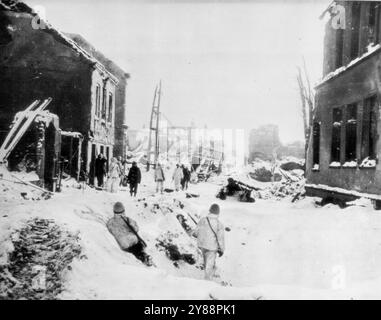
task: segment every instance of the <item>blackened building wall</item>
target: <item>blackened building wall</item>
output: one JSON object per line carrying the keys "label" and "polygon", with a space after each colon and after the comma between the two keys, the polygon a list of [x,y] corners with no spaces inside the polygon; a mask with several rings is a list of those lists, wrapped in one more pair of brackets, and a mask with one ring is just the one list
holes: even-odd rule
{"label": "blackened building wall", "polygon": [[[111,156],[113,152],[114,138],[115,100],[108,100],[109,95],[115,96],[115,87],[118,82],[116,78],[106,70],[104,66],[71,40],[50,26],[43,28],[35,29],[32,25],[32,19],[36,16],[29,7],[21,3],[14,4],[10,7],[0,2],[0,142],[2,142],[9,129],[10,124],[16,112],[24,109],[32,102],[37,99],[54,98],[48,109],[59,116],[60,128],[65,131],[76,131],[81,133],[85,138],[82,151],[83,171],[90,171],[91,151],[95,143],[98,149],[108,150]],[[106,113],[111,115],[111,119],[100,116],[97,120],[96,85],[100,85],[106,99],[101,94],[101,100],[98,104],[105,107]]]}
{"label": "blackened building wall", "polygon": [[307,155],[307,186],[315,185],[334,187],[366,193],[375,194],[381,194],[381,167],[379,161],[381,123],[380,119],[381,69],[380,32],[381,19],[380,14],[381,2],[359,2],[350,1],[337,3],[345,8],[345,24],[344,29],[337,29],[333,27],[332,22],[333,17],[327,22],[324,43],[324,53],[323,80],[316,88],[316,97],[312,132]]}
{"label": "blackened building wall", "polygon": [[110,73],[111,73],[118,79],[118,83],[115,90],[115,133],[114,156],[124,156],[126,153],[126,136],[127,138],[126,132],[127,128],[126,121],[126,97],[127,81],[131,76],[123,70],[115,63],[102,54],[101,52],[97,50],[85,39],[81,35],[75,34],[65,34],[77,43],[104,65]]}

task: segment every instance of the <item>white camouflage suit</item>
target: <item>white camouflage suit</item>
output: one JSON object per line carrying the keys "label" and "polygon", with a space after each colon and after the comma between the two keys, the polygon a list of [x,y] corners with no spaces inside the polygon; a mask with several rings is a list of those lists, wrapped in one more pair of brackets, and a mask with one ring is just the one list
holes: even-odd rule
{"label": "white camouflage suit", "polygon": [[[210,213],[207,216],[202,218],[199,222],[193,234],[197,237],[197,245],[201,250],[203,255],[204,263],[205,279],[212,280],[214,276],[215,270],[215,264],[217,252],[219,249],[223,253],[225,249],[224,232],[224,227],[222,223],[218,220],[218,215]],[[212,227],[217,236],[217,240],[215,235],[211,229]],[[209,218],[210,226],[208,220]]]}
{"label": "white camouflage suit", "polygon": [[181,180],[183,179],[183,171],[181,167],[176,167],[175,171],[174,172],[172,177],[173,179],[176,191],[179,191],[180,189]]}

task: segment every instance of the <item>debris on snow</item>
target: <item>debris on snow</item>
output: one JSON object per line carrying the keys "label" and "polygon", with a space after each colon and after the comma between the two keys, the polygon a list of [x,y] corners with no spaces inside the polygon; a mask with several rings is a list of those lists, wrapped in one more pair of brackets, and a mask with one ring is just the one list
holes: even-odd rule
{"label": "debris on snow", "polygon": [[274,169],[269,169],[264,166],[263,167],[255,168],[253,172],[249,173],[250,177],[251,177],[256,180],[262,182],[271,182],[272,180],[276,181],[280,181],[281,180],[281,176],[279,173],[275,172],[274,173]]}
{"label": "debris on snow", "polygon": [[78,235],[72,234],[62,229],[51,220],[35,218],[27,222],[25,227],[11,235],[11,239],[13,250],[8,253],[8,261],[0,266],[0,276],[1,280],[0,291],[0,299],[54,299],[63,291],[63,275],[65,270],[70,269],[70,264],[74,258],[79,257],[81,253]]}
{"label": "debris on snow", "polygon": [[182,247],[179,248],[179,245],[174,243],[175,235],[168,231],[168,232],[161,237],[158,241],[156,246],[159,250],[164,249],[165,253],[169,259],[176,262],[175,266],[179,268],[178,261],[182,260],[187,263],[193,265],[196,263],[197,257],[197,251],[193,252],[188,252]]}
{"label": "debris on snow", "polygon": [[279,167],[283,170],[287,171],[298,170],[304,170],[304,165],[305,161],[302,159],[298,159],[294,157],[284,157],[280,162]]}

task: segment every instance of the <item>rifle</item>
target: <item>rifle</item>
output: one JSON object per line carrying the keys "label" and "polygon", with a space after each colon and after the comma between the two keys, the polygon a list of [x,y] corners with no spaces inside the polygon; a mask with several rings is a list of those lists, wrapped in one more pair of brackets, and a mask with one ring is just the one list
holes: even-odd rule
{"label": "rifle", "polygon": [[147,244],[145,242],[139,235],[136,231],[130,224],[128,221],[128,219],[126,217],[122,216],[122,218],[127,225],[130,229],[135,235],[138,239],[138,241],[142,243],[143,247],[147,247]]}
{"label": "rifle", "polygon": [[193,221],[197,226],[198,223],[196,221],[189,212],[186,212],[187,214]]}

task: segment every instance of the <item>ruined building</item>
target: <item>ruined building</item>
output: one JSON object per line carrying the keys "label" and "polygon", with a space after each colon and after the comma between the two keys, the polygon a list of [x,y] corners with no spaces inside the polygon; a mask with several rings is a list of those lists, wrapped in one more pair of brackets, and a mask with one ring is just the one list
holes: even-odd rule
{"label": "ruined building", "polygon": [[379,162],[380,144],[379,134],[381,130],[380,115],[381,74],[381,49],[380,45],[381,37],[381,2],[336,1],[326,11],[331,15],[325,29],[323,79],[316,87],[315,107],[307,158],[307,194],[325,197],[334,197],[345,201],[358,196],[365,196],[374,200],[381,200],[381,167]]}
{"label": "ruined building", "polygon": [[269,161],[273,160],[275,155],[277,154],[277,150],[280,148],[281,144],[279,136],[279,129],[277,125],[270,124],[268,125],[263,125],[257,128],[250,131],[249,140],[249,160],[250,162],[258,158]]}
{"label": "ruined building", "polygon": [[109,59],[105,56],[80,35],[65,33],[68,36],[105,66],[105,68],[117,78],[118,82],[115,89],[115,111],[114,128],[115,134],[114,155],[125,155],[126,153],[127,126],[126,121],[126,95],[127,81],[131,76],[122,69],[114,62]]}
{"label": "ruined building", "polygon": [[36,99],[44,100],[48,97],[53,98],[47,110],[58,116],[62,137],[61,156],[67,159],[72,175],[91,176],[95,156],[99,153],[103,153],[109,161],[112,156],[123,155],[125,142],[125,94],[128,75],[114,63],[97,51],[85,40],[79,36],[63,34],[50,25],[43,22],[33,10],[23,3],[9,0],[0,0],[0,143],[2,142],[16,113],[24,109]]}

